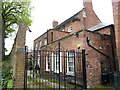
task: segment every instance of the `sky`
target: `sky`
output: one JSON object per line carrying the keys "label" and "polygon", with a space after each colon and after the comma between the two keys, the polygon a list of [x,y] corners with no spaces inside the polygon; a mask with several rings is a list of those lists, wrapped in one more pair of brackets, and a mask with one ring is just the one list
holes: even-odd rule
{"label": "sky", "polygon": [[[55,20],[59,22],[59,24],[61,23],[79,11],[83,8],[83,0],[32,0],[32,5],[34,8],[32,11],[31,17],[33,22],[32,21],[32,26],[31,24],[30,28],[32,32],[27,31],[26,38],[26,45],[30,48],[28,49],[33,49],[33,42],[34,40],[45,32],[48,31],[46,30],[52,28],[52,24],[53,20]],[[113,24],[113,17],[112,8],[112,4],[111,0],[92,0],[93,8],[93,9],[99,18],[103,23],[106,23]],[[14,37],[9,38],[4,41],[7,42],[6,47],[8,50],[9,51],[5,54],[7,54],[11,51],[12,45],[14,41]]]}

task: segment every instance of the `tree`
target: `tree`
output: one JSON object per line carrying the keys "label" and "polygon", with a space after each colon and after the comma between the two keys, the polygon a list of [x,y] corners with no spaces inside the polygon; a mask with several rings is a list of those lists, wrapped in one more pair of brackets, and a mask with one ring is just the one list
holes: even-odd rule
{"label": "tree", "polygon": [[32,9],[31,5],[31,1],[29,0],[24,0],[24,2],[18,1],[19,2],[14,2],[14,0],[9,0],[9,2],[6,2],[6,0],[3,0],[2,3],[2,14],[3,28],[4,33],[3,38],[8,37],[10,37],[13,31],[14,33],[15,29],[15,26],[18,26],[18,22],[22,21],[28,26],[30,26],[32,21],[31,20],[31,9]]}

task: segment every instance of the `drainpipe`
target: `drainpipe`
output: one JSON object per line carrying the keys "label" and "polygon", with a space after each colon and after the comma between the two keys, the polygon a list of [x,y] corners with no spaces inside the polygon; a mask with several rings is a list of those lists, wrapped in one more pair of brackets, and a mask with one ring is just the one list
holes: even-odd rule
{"label": "drainpipe", "polygon": [[115,50],[116,52],[115,47],[115,36],[114,32],[115,34],[114,29],[114,25],[110,26],[110,31],[111,37],[110,42],[111,40],[112,52],[113,60],[112,61],[114,65],[114,71],[117,71],[118,69],[118,62],[116,57],[116,53]]}

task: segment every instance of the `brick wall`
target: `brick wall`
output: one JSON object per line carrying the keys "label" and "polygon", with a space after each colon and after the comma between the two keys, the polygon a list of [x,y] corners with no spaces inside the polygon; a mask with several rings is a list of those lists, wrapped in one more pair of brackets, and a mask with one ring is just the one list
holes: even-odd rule
{"label": "brick wall", "polygon": [[[85,32],[83,29],[87,29],[92,27],[100,23],[101,22],[97,16],[94,12],[92,8],[92,2],[84,2],[84,3],[86,7],[79,12],[75,18],[78,18],[79,20],[72,21],[68,22],[64,25],[58,29],[57,30],[59,31],[52,30],[49,30],[48,33],[44,34],[36,39],[34,42],[34,46],[35,48],[35,44],[39,42],[40,40],[44,40],[42,39],[47,36],[48,38],[48,45],[42,47],[41,49],[53,50],[57,50],[55,49],[58,48],[58,41],[54,41],[60,39],[61,45],[61,50],[72,50],[80,51],[83,49],[85,49],[87,54],[89,54],[86,56],[87,68],[87,82],[88,86],[93,87],[97,85],[101,84],[101,74],[107,70],[109,71],[110,69],[110,65],[114,66],[113,65],[113,63],[111,62],[114,58],[113,57],[114,50],[112,49],[114,45],[113,43],[112,45],[114,38],[113,40],[114,35],[114,31],[109,26],[95,32],[93,32],[85,30]],[[42,60],[41,63],[41,71],[44,72],[45,72],[46,61],[44,60]],[[72,32],[70,32],[66,33],[68,29],[68,25],[69,26],[72,25]],[[71,35],[74,33],[79,31],[82,30],[83,30],[83,31],[78,34],[80,35]],[[86,40],[87,36],[90,40],[90,45],[87,44]],[[51,32],[53,32],[53,41],[55,42],[51,43]],[[77,44],[80,44],[81,48],[78,50],[77,48]],[[86,14],[86,17],[83,17],[83,12],[87,13]],[[63,30],[64,28],[65,32],[61,32]],[[63,63],[62,63],[63,65],[65,64]],[[64,68],[63,71],[65,71]],[[104,61],[105,63],[102,62]],[[85,1],[87,0],[83,0]]]}
{"label": "brick wall", "polygon": [[[63,31],[59,32],[61,31],[50,30],[48,33],[48,43],[51,43],[52,42],[60,39],[68,35],[70,34],[67,32],[61,32]],[[53,41],[52,40],[53,37]],[[52,35],[52,33],[53,33],[53,34]]]}
{"label": "brick wall", "polygon": [[12,61],[13,73],[14,87],[12,88],[24,88],[24,74],[25,60],[25,43],[26,31],[26,27],[23,22],[20,22],[19,24],[19,28],[15,39],[14,42],[10,55],[10,60]]}
{"label": "brick wall", "polygon": [[[104,35],[96,33],[85,31],[82,32],[78,34],[80,35],[78,37],[74,36],[75,35],[62,39],[64,40],[60,40],[61,46],[61,50],[71,50],[80,51],[80,53],[82,49],[85,49],[87,54],[89,55],[86,56],[87,68],[87,82],[88,86],[93,87],[100,84],[101,82],[101,73],[104,72],[105,69],[110,69],[109,64],[111,64],[110,62],[104,63],[103,62],[101,67],[101,62],[105,61],[108,60],[106,61],[111,61],[113,57],[112,56],[111,44],[110,37],[109,35]],[[41,48],[43,49],[52,50],[56,50],[57,47],[58,49],[58,42],[53,42],[55,43],[50,44],[45,47]],[[45,69],[46,64],[46,60],[42,60],[41,63],[41,71],[44,72],[45,72],[46,68]],[[92,47],[89,46],[86,41],[86,37],[88,37],[90,40],[90,44]],[[81,45],[81,48],[79,49],[77,49],[76,45],[79,44]],[[78,66],[79,67],[77,72],[81,72],[78,70],[83,70],[81,69],[80,68],[80,64],[77,66],[77,63],[76,66],[77,68]],[[62,63],[62,66],[64,66],[64,60]],[[62,70],[63,71],[65,71],[63,67]],[[100,52],[96,51],[99,50]],[[100,53],[101,51],[102,53],[102,54]],[[77,60],[76,62],[78,62]],[[92,48],[93,47],[95,48]],[[108,58],[109,57],[111,58]]]}
{"label": "brick wall", "polygon": [[115,30],[116,46],[116,49],[117,53],[116,51],[117,55],[117,58],[119,66],[119,71],[120,69],[120,1],[118,0],[113,0],[112,4],[113,6],[113,14],[114,18]]}

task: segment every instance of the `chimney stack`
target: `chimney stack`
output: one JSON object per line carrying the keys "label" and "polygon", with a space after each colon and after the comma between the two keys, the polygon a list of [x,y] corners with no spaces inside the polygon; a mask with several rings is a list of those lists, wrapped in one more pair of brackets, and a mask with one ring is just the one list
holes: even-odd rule
{"label": "chimney stack", "polygon": [[93,10],[92,1],[93,0],[83,0],[84,9],[85,8],[87,8],[89,10]]}
{"label": "chimney stack", "polygon": [[53,23],[53,27],[59,26],[58,25],[58,21],[55,21],[54,19]]}

